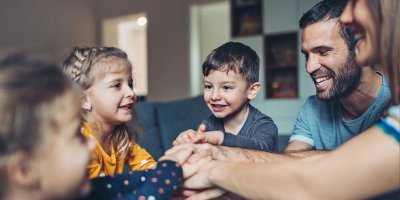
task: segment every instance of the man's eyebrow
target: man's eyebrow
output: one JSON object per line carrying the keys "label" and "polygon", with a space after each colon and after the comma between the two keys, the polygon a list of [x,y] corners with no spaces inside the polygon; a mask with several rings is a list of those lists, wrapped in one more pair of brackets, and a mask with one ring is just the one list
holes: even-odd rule
{"label": "man's eyebrow", "polygon": [[329,46],[323,45],[321,45],[319,46],[314,47],[310,50],[313,51],[327,50],[331,50],[335,49]]}

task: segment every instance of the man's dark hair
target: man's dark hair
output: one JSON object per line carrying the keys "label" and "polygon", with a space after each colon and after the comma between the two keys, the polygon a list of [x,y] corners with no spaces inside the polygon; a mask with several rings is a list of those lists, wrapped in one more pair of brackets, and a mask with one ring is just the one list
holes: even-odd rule
{"label": "man's dark hair", "polygon": [[241,43],[235,42],[227,42],[212,51],[207,57],[205,61],[202,66],[203,75],[206,76],[212,71],[217,70],[231,70],[241,75],[246,81],[248,86],[258,81],[259,75],[259,64],[260,60],[255,51],[248,46]]}
{"label": "man's dark hair", "polygon": [[[326,20],[336,19],[340,24],[339,19],[345,8],[348,0],[323,0],[315,5],[309,10],[305,13],[303,15],[299,21],[299,25],[302,30],[309,25],[322,21],[328,21]],[[341,24],[340,23],[341,31],[341,36],[345,41],[350,51],[350,52],[354,51],[356,42],[354,36],[353,32],[347,27]]]}

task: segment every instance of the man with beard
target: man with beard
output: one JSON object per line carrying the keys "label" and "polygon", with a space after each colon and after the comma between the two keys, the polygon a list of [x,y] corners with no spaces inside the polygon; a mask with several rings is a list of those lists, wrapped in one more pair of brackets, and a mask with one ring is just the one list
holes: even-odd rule
{"label": "man with beard", "polygon": [[[351,138],[362,132],[371,126],[378,120],[391,98],[389,86],[385,77],[371,67],[357,67],[355,61],[355,49],[356,39],[349,29],[340,24],[339,18],[344,9],[347,1],[339,0],[326,0],[317,4],[301,17],[299,23],[302,33],[302,39],[301,50],[306,59],[306,69],[314,82],[316,90],[316,96],[310,96],[299,112],[293,132],[285,152],[316,150],[333,150]],[[297,153],[298,158],[319,152],[306,152],[305,154]]]}
{"label": "man with beard", "polygon": [[299,112],[292,135],[283,154],[279,154],[238,148],[215,146],[207,144],[188,144],[180,145],[169,152],[189,146],[194,146],[199,153],[192,156],[189,162],[194,162],[202,156],[208,155],[217,160],[224,161],[259,162],[277,162],[283,160],[303,158],[324,153],[334,149],[371,126],[379,119],[386,106],[390,103],[391,97],[390,89],[386,78],[380,73],[375,71],[372,67],[359,68],[355,63],[355,50],[356,38],[350,30],[340,24],[339,18],[346,5],[347,0],[325,0],[318,3],[302,16],[299,22],[302,33],[301,51],[306,56],[306,68],[316,86],[316,95],[309,97]]}

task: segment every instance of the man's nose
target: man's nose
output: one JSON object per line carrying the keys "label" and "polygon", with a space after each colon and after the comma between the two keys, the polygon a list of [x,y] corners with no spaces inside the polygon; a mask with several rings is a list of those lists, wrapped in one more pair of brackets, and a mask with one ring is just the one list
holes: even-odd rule
{"label": "man's nose", "polygon": [[307,73],[311,74],[316,71],[320,69],[321,67],[321,65],[318,59],[318,58],[315,57],[310,55],[307,61],[306,62],[306,69]]}

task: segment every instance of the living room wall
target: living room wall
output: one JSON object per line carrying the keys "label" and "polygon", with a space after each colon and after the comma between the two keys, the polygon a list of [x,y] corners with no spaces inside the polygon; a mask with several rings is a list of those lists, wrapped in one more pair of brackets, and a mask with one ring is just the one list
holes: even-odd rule
{"label": "living room wall", "polygon": [[149,92],[148,101],[164,101],[184,98],[189,96],[189,5],[194,2],[183,0],[171,0],[167,1],[153,0],[139,0],[135,1],[123,0],[110,1],[106,0],[32,0],[28,3],[24,0],[14,0],[12,1],[0,1],[0,22],[1,26],[0,37],[0,54],[4,55],[8,52],[21,48],[48,53],[60,60],[65,52],[73,46],[80,45],[92,45],[101,44],[101,20],[111,17],[119,16],[141,12],[146,12],[149,21],[148,26],[148,52]]}
{"label": "living room wall", "polygon": [[[144,12],[148,20],[147,28],[148,36],[148,86],[149,92],[147,100],[152,101],[166,101],[186,98],[190,96],[190,69],[189,65],[190,53],[190,12],[190,5],[197,4],[221,1],[227,1],[225,0],[153,0],[118,0],[114,1],[104,0],[98,0],[98,27],[101,28],[101,23],[104,19]],[[101,38],[100,31],[98,30],[98,38]]]}
{"label": "living room wall", "polygon": [[136,1],[126,0],[111,1],[107,0],[98,0],[98,22],[100,27],[102,20],[109,18],[143,12],[145,12],[148,20],[147,28],[148,36],[148,83],[149,93],[147,99],[150,101],[164,101],[184,98],[189,96],[189,9],[190,1],[184,0],[170,0],[166,1],[154,0],[140,0]]}
{"label": "living room wall", "polygon": [[96,43],[96,15],[95,11],[94,0],[30,0],[29,3],[25,0],[14,0],[10,1],[0,1],[0,22],[1,26],[0,37],[0,54],[6,54],[7,52],[22,48],[50,54],[50,56],[61,59],[63,53],[75,45],[92,45]]}

